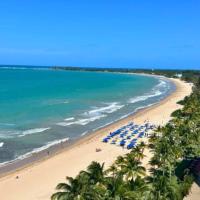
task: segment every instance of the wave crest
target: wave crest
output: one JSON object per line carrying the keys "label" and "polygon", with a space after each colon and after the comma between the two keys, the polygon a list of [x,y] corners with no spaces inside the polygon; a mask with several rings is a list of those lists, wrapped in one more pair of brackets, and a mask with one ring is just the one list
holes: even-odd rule
{"label": "wave crest", "polygon": [[164,92],[165,93],[167,86],[167,82],[161,79],[159,79],[159,83],[153,88],[151,92],[141,96],[139,96],[129,99],[128,103],[135,103],[147,100],[147,99],[152,98],[157,96],[161,96]]}
{"label": "wave crest", "polygon": [[5,142],[0,142],[0,148],[3,147],[4,143]]}
{"label": "wave crest", "polygon": [[35,153],[37,153],[49,148],[49,147],[65,142],[69,140],[69,138],[63,138],[65,139],[61,139],[46,143],[44,146],[36,148],[29,152],[25,154],[19,156],[15,159],[10,161],[5,161],[7,162],[0,163],[0,166],[5,166],[7,164],[15,162],[15,161],[24,159],[28,157],[29,157]]}
{"label": "wave crest", "polygon": [[122,105],[117,102],[112,102],[114,103],[104,103],[108,105],[103,107],[98,107],[92,110],[88,111],[83,114],[87,115],[96,115],[100,113],[111,113],[116,111],[124,106],[125,105]]}
{"label": "wave crest", "polygon": [[107,116],[106,114],[112,113],[123,107],[125,105],[122,105],[117,102],[112,102],[114,103],[103,103],[107,105],[106,106],[100,107],[96,107],[93,109],[89,111],[84,112],[82,115],[84,118],[82,118],[75,120],[75,118],[73,117],[67,118],[66,117],[65,122],[61,122],[57,123],[57,125],[62,126],[79,125],[87,125],[89,123],[99,119]]}
{"label": "wave crest", "polygon": [[105,117],[105,115],[102,115],[98,116],[88,118],[82,119],[81,119],[71,122],[60,122],[56,124],[62,126],[79,125],[85,125],[89,123],[94,121],[103,117]]}
{"label": "wave crest", "polygon": [[23,131],[19,136],[18,134],[18,137],[22,137],[28,135],[35,134],[36,133],[40,133],[50,129],[50,127],[46,128],[39,128],[31,129]]}
{"label": "wave crest", "polygon": [[74,120],[74,117],[70,117],[63,120],[67,121],[71,121]]}

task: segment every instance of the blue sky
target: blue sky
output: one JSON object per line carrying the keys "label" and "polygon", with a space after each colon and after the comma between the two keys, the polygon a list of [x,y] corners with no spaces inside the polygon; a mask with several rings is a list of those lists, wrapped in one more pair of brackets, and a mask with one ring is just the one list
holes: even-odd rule
{"label": "blue sky", "polygon": [[123,67],[178,68],[195,68],[200,69],[200,0],[194,0],[120,0],[42,0],[7,0],[0,2],[0,64],[47,65],[57,65],[97,67]]}

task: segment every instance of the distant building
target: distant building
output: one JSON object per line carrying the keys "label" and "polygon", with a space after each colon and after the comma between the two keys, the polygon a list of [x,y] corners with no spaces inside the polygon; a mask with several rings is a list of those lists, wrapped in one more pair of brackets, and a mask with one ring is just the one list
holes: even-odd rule
{"label": "distant building", "polygon": [[182,77],[182,74],[175,74],[175,77],[180,78]]}

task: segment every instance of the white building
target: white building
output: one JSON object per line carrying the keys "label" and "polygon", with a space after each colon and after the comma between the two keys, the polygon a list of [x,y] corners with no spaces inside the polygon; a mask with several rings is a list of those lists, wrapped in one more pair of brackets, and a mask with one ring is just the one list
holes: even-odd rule
{"label": "white building", "polygon": [[177,78],[181,78],[182,76],[182,74],[177,74],[175,75]]}

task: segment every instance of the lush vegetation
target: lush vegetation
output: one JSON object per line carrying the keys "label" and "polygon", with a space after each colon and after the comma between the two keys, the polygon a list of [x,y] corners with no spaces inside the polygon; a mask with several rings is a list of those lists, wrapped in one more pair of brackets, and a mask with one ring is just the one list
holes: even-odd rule
{"label": "lush vegetation", "polygon": [[169,77],[174,78],[172,77],[177,77],[178,74],[181,74],[183,79],[187,81],[193,82],[197,80],[197,76],[198,78],[200,75],[200,71],[198,70],[168,70],[150,69],[145,69],[127,68],[104,68],[86,67],[75,67],[67,66],[69,67],[64,67],[54,66],[56,67],[51,67],[51,69],[58,70],[78,71],[82,71],[99,72],[111,72],[130,73],[143,73],[155,75],[160,75]]}
{"label": "lush vegetation", "polygon": [[[192,174],[187,167],[188,167],[188,162],[194,158],[200,156],[200,77],[199,72],[185,72],[182,78],[188,81],[192,81],[195,85],[192,94],[179,103],[183,105],[182,109],[176,111],[172,114],[173,118],[165,127],[158,127],[156,131],[150,136],[148,147],[143,143],[140,144],[129,153],[124,156],[119,156],[110,168],[105,169],[103,164],[92,162],[88,167],[86,171],[81,171],[75,178],[67,177],[66,183],[61,183],[57,185],[58,192],[52,195],[51,199],[54,200],[182,200],[189,192],[194,179]],[[152,152],[152,157],[150,160],[150,170],[148,171],[143,167],[141,162],[144,157],[144,148],[149,148]]]}

